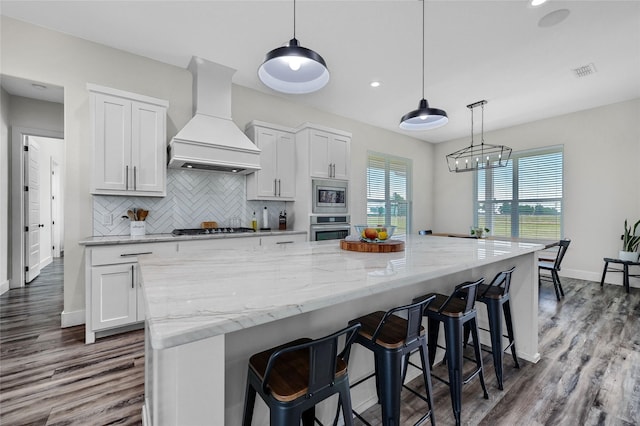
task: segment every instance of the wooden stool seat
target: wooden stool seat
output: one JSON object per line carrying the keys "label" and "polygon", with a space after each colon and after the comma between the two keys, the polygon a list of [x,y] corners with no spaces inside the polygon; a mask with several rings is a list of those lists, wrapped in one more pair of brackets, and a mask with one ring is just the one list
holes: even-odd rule
{"label": "wooden stool seat", "polygon": [[[287,402],[292,401],[304,395],[308,392],[309,364],[309,348],[286,353],[279,357],[274,364],[267,384],[273,397],[280,401]],[[254,371],[260,380],[263,381],[269,359],[273,353],[286,347],[295,346],[302,343],[310,342],[312,340],[307,338],[303,338],[288,343],[275,348],[269,349],[254,355],[250,358],[249,363],[250,368]],[[345,374],[347,370],[347,364],[342,358],[337,358],[336,363],[336,378]]]}
{"label": "wooden stool seat", "polygon": [[455,318],[461,317],[465,314],[466,304],[464,300],[458,299],[454,299],[448,300],[450,296],[436,293],[431,293],[424,296],[414,299],[415,301],[433,296],[435,296],[434,300],[427,308],[428,311],[437,312],[442,315]]}
{"label": "wooden stool seat", "polygon": [[[301,338],[261,352],[251,356],[248,364],[244,409],[242,426],[251,426],[256,398],[258,394],[269,408],[269,425],[274,426],[299,426],[301,421],[304,426],[313,426],[317,420],[315,416],[315,405],[338,393],[345,426],[353,426],[353,421],[347,364],[349,350],[357,335],[361,324],[357,323],[319,339]],[[343,336],[342,352],[338,353],[340,341]]]}
{"label": "wooden stool seat", "polygon": [[[394,315],[387,318],[385,325],[378,334],[375,343],[386,348],[399,348],[405,344],[407,332],[407,320]],[[382,311],[377,311],[356,319],[352,322],[360,322],[362,326],[359,332],[359,334],[368,339],[371,340],[376,330],[386,313]],[[424,335],[425,332],[424,327],[420,326],[420,335]]]}

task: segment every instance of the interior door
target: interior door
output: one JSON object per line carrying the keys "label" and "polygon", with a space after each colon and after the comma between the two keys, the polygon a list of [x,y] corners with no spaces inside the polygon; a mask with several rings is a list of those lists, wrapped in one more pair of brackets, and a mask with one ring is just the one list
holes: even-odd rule
{"label": "interior door", "polygon": [[60,180],[61,176],[60,164],[52,158],[51,161],[51,239],[53,247],[53,257],[61,257],[61,223],[62,217],[60,213],[61,191],[61,184]]}
{"label": "interior door", "polygon": [[26,183],[24,200],[25,206],[25,223],[27,227],[25,230],[25,263],[26,267],[25,276],[25,282],[29,283],[39,275],[40,269],[40,230],[44,226],[40,224],[40,202],[39,198],[40,192],[39,146],[32,137],[26,137],[25,145],[27,149],[24,151],[25,173],[25,177],[24,182]]}

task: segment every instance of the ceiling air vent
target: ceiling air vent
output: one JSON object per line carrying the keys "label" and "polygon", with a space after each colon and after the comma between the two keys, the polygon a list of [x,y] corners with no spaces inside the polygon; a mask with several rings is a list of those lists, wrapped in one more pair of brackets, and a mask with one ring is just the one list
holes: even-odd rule
{"label": "ceiling air vent", "polygon": [[593,74],[597,72],[597,71],[594,64],[590,63],[591,64],[584,65],[577,68],[572,69],[572,70],[575,75],[575,76],[579,78],[588,76]]}

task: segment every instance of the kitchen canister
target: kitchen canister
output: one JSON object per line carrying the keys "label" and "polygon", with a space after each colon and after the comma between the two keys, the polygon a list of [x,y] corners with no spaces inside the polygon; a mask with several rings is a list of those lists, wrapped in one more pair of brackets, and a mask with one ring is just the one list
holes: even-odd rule
{"label": "kitchen canister", "polygon": [[137,236],[144,236],[145,234],[145,221],[131,221],[130,224],[130,234],[132,237]]}

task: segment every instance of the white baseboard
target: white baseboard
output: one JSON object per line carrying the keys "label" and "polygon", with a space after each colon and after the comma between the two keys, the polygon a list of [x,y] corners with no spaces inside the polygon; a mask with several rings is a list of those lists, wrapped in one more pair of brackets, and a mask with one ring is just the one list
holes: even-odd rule
{"label": "white baseboard", "polygon": [[65,328],[85,324],[85,310],[80,310],[76,311],[68,312],[63,311],[61,314],[61,328]]}
{"label": "white baseboard", "polygon": [[9,281],[7,279],[6,281],[0,282],[0,295],[1,295],[8,291],[10,287],[9,285]]}
{"label": "white baseboard", "polygon": [[41,260],[39,268],[42,269],[46,267],[47,266],[52,263],[53,258],[50,256],[49,256],[46,258]]}
{"label": "white baseboard", "polygon": [[[565,277],[584,280],[592,281],[600,283],[602,276],[602,271],[595,272],[578,270],[566,269],[563,268],[559,274],[561,277]],[[618,273],[609,271],[606,276],[605,283],[622,286],[622,273]],[[635,288],[640,288],[640,278],[630,277],[630,287]],[[635,272],[630,271],[633,275]],[[604,269],[604,261],[602,266]],[[609,264],[611,266],[617,266]]]}

